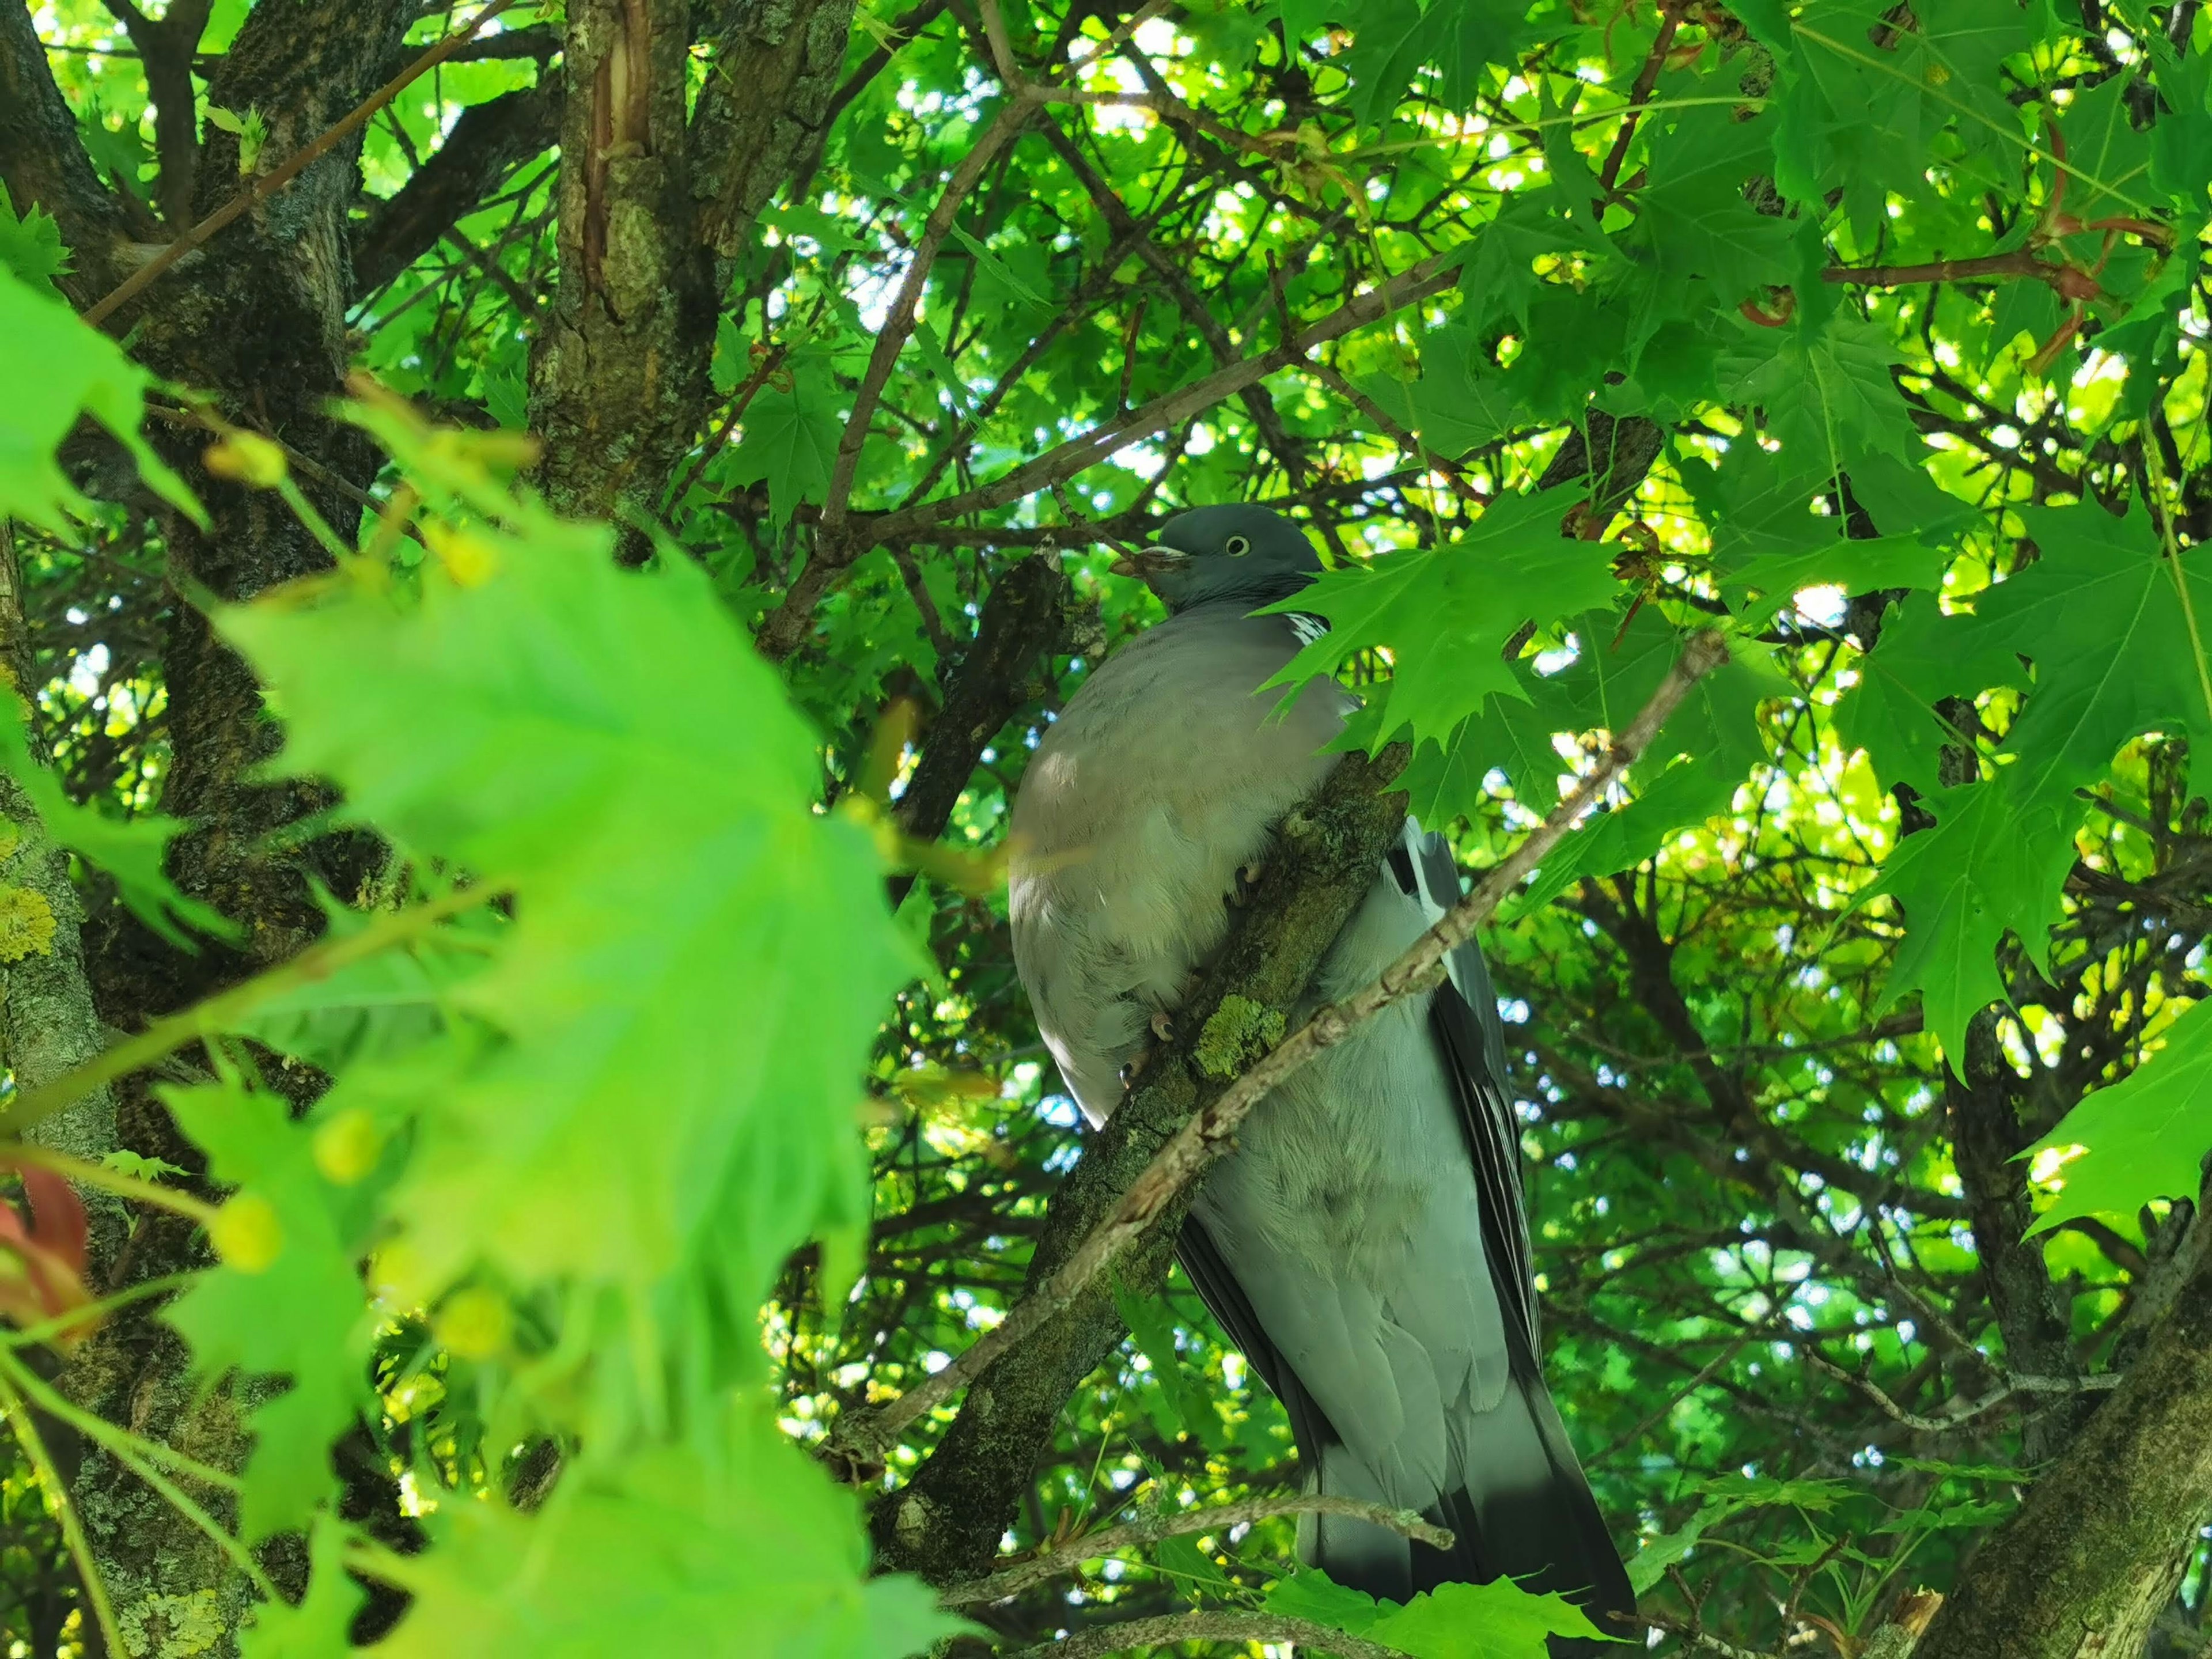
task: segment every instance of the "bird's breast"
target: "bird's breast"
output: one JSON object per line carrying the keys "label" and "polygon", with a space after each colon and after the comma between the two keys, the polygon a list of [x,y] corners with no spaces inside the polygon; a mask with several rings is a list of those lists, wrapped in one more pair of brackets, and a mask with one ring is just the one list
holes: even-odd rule
{"label": "bird's breast", "polygon": [[1120,1096],[1119,1070],[1146,1047],[1151,1014],[1178,1006],[1188,981],[1223,942],[1239,869],[1264,855],[1273,825],[1324,776],[1334,757],[1319,752],[1340,727],[1348,701],[1327,685],[1311,688],[1285,709],[1279,692],[1258,690],[1294,653],[1297,640],[1281,619],[1190,615],[1154,629],[1094,670],[1043,738],[1030,761],[1012,812],[1010,905],[1016,960],[1047,1042],[1088,1114],[1101,1121]]}

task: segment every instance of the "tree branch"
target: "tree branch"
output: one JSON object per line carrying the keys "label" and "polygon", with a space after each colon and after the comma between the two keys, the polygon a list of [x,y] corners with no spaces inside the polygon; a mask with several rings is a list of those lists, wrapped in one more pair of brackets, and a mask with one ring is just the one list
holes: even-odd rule
{"label": "tree branch", "polygon": [[1089,1560],[1140,1549],[1170,1537],[1222,1532],[1272,1517],[1310,1514],[1344,1516],[1385,1528],[1443,1551],[1452,1547],[1455,1534],[1414,1511],[1351,1498],[1316,1493],[1253,1498],[1147,1518],[1080,1536],[1004,1568],[984,1579],[951,1587],[939,1595],[945,1606],[969,1606],[1004,1601]]}
{"label": "tree branch", "polygon": [[1281,345],[1247,358],[1104,422],[986,485],[854,523],[846,534],[821,542],[775,610],[765,617],[756,635],[757,647],[772,660],[780,661],[794,651],[811,624],[814,608],[839,574],[873,544],[912,537],[968,514],[1001,507],[1076,476],[1127,447],[1174,427],[1302,358],[1314,349],[1453,285],[1463,252],[1437,254],[1358,295]]}
{"label": "tree branch", "polygon": [[131,0],[108,0],[109,9],[120,20],[140,55],[155,114],[155,152],[159,169],[156,195],[165,222],[179,230],[191,223],[199,144],[192,70],[200,37],[212,9],[213,0],[173,0],[160,20],[150,19]]}
{"label": "tree branch", "polygon": [[365,222],[356,231],[353,258],[356,295],[372,294],[395,278],[496,188],[514,166],[550,148],[559,137],[562,87],[556,70],[541,68],[541,83],[466,107],[439,149],[393,197],[372,206]]}
{"label": "tree branch", "polygon": [[[917,841],[933,841],[943,833],[986,745],[1031,698],[1031,684],[1042,661],[1057,648],[1066,630],[1071,590],[1055,556],[1048,550],[1017,562],[1001,574],[984,604],[973,642],[946,679],[944,703],[927,734],[917,763],[898,802],[896,817],[904,833]],[[891,902],[896,905],[911,884],[912,876],[899,876],[892,882]]]}
{"label": "tree branch", "polygon": [[254,206],[276,194],[307,168],[347,141],[410,83],[452,56],[489,21],[514,3],[516,0],[492,0],[464,27],[445,37],[346,114],[192,227],[82,313],[85,321],[96,326],[188,255]]}
{"label": "tree branch", "polygon": [[61,290],[77,304],[119,280],[127,264],[123,249],[129,238],[122,207],[103,185],[79,138],[75,118],[54,82],[28,4],[0,0],[0,177],[20,214],[36,204],[54,216],[76,268],[60,281]]}
{"label": "tree branch", "polygon": [[1133,1620],[1074,1634],[1058,1641],[1023,1650],[1011,1659],[1092,1659],[1138,1649],[1199,1641],[1296,1644],[1299,1649],[1335,1656],[1335,1659],[1407,1659],[1401,1650],[1386,1647],[1312,1621],[1262,1614],[1196,1612]]}
{"label": "tree branch", "polygon": [[[872,421],[898,356],[916,325],[920,301],[934,260],[959,211],[997,154],[1035,114],[1035,104],[1020,96],[1007,102],[964,155],[940,192],[910,253],[901,284],[889,307],[842,431],[826,490],[817,538],[835,541],[846,520],[860,458]],[[815,562],[822,558],[818,544]]]}

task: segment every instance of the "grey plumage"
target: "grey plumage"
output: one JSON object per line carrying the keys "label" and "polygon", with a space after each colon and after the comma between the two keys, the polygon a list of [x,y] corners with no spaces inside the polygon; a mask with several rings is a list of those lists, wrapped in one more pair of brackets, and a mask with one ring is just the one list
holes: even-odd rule
{"label": "grey plumage", "polygon": [[[1340,1581],[1399,1599],[1441,1582],[1510,1575],[1626,1611],[1634,1600],[1541,1379],[1519,1177],[1517,1127],[1503,1080],[1502,1030],[1479,951],[1455,952],[1448,984],[1372,1019],[1263,1101],[1197,1197],[1182,1255],[1200,1293],[1289,1408],[1310,1484],[1430,1512],[1461,1534],[1449,1557],[1378,1528],[1334,1520],[1303,1529],[1300,1551]],[[1121,1097],[1121,1072],[1149,1046],[1152,1016],[1172,1013],[1226,934],[1239,870],[1265,858],[1273,825],[1319,782],[1334,758],[1321,752],[1354,704],[1333,685],[1314,684],[1284,708],[1278,692],[1256,692],[1299,647],[1291,618],[1251,610],[1295,593],[1320,567],[1310,544],[1289,522],[1256,507],[1218,507],[1182,514],[1133,562],[1175,613],[1094,669],[1036,749],[1014,808],[1011,910],[1016,959],[1046,1042],[1087,1117],[1101,1123]],[[1408,823],[1407,837],[1327,955],[1304,1007],[1366,984],[1460,893],[1448,852]]]}

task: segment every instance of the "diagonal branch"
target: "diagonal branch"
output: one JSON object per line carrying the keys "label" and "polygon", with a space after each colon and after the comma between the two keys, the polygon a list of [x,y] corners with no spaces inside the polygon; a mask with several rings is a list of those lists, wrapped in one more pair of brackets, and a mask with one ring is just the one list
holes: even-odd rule
{"label": "diagonal branch", "polygon": [[897,358],[917,324],[921,295],[938,254],[960,210],[998,153],[1034,115],[1035,104],[1023,96],[1006,103],[955,168],[939,197],[908,258],[906,271],[881,327],[839,442],[825,495],[818,535],[834,541],[846,520],[860,454],[872,422]]}
{"label": "diagonal branch", "polygon": [[1104,1656],[1193,1642],[1294,1644],[1302,1650],[1334,1655],[1336,1659],[1407,1659],[1401,1650],[1389,1648],[1312,1621],[1273,1615],[1237,1613],[1196,1612],[1131,1620],[1074,1634],[1058,1641],[1024,1650],[1012,1659],[1103,1659]]}

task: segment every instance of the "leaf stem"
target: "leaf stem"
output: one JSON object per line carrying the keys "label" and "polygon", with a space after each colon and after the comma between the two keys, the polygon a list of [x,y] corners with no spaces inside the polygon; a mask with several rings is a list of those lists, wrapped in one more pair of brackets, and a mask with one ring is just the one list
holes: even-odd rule
{"label": "leaf stem", "polygon": [[110,1654],[126,1654],[104,1583],[67,1486],[53,1462],[27,1401],[4,1376],[0,1376],[0,1409],[4,1409],[10,1431],[36,1474],[46,1502],[59,1526],[93,1617]]}
{"label": "leaf stem", "polygon": [[115,1170],[103,1164],[33,1143],[0,1144],[0,1166],[30,1166],[50,1170],[76,1182],[178,1214],[204,1227],[213,1218],[218,1207],[188,1194]]}
{"label": "leaf stem", "polygon": [[[2212,662],[2208,662],[2207,645],[2195,613],[2193,601],[2173,528],[2170,507],[2162,500],[2150,504],[2161,536],[2166,565],[2176,589],[2184,623],[2189,635],[2200,688],[2209,717],[2212,717]],[[2164,483],[2147,419],[2138,435],[2148,483],[2154,493]]]}

